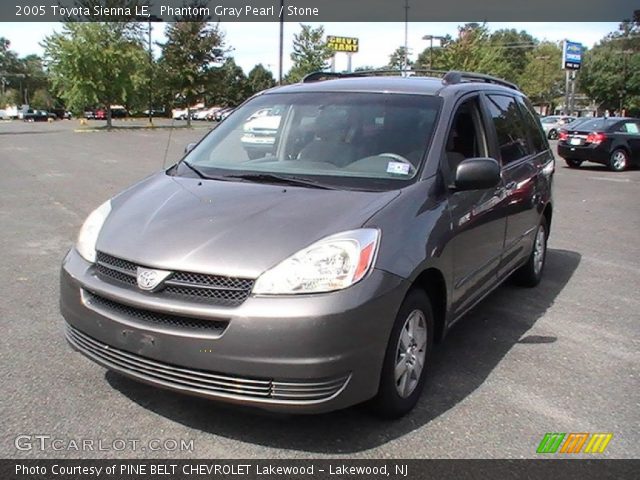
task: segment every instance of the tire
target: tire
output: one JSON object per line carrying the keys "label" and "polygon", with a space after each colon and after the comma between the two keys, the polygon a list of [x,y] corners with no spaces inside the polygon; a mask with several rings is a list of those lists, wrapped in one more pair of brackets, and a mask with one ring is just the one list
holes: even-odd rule
{"label": "tire", "polygon": [[552,140],[556,140],[558,138],[558,134],[557,130],[553,129],[549,131],[548,135],[548,139]]}
{"label": "tire", "polygon": [[514,274],[513,278],[517,284],[526,287],[534,287],[538,285],[542,278],[546,261],[547,253],[548,225],[544,217],[537,229],[532,251],[526,264],[519,268]]}
{"label": "tire", "polygon": [[[428,296],[423,290],[413,289],[408,293],[399,310],[393,327],[390,336],[381,373],[379,390],[377,396],[371,401],[370,406],[376,415],[385,418],[398,418],[410,412],[416,404],[423,389],[433,347],[434,333],[433,311]],[[403,374],[396,379],[396,367],[402,364],[404,368]],[[422,358],[422,367],[418,367]],[[412,321],[416,328],[411,328]]]}
{"label": "tire", "polygon": [[579,168],[581,165],[583,161],[582,160],[572,159],[565,159],[565,162],[569,168]]}
{"label": "tire", "polygon": [[629,164],[629,155],[625,150],[621,149],[617,149],[612,152],[609,161],[609,167],[611,171],[620,172],[626,170]]}

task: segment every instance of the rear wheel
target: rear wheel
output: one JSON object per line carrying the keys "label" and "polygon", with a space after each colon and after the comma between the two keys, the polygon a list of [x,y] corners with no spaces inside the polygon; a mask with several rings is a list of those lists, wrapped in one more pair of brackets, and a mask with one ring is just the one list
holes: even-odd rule
{"label": "rear wheel", "polygon": [[551,130],[550,130],[548,135],[548,139],[552,140],[556,140],[558,138],[558,134],[557,130],[553,129]]}
{"label": "rear wheel", "polygon": [[385,418],[398,418],[412,410],[419,398],[424,385],[425,377],[434,340],[434,322],[431,304],[427,295],[423,290],[415,289],[410,291],[401,306],[395,321],[388,344],[381,374],[380,385],[377,396],[372,400],[371,405],[375,413]]}
{"label": "rear wheel", "polygon": [[527,263],[514,273],[514,280],[520,285],[528,287],[535,287],[540,283],[542,276],[546,259],[548,228],[546,220],[543,218],[536,232],[533,248]]}
{"label": "rear wheel", "polygon": [[578,168],[581,166],[582,162],[582,160],[572,159],[565,159],[565,162],[569,168]]}
{"label": "rear wheel", "polygon": [[617,149],[612,152],[610,159],[609,168],[613,171],[619,172],[623,171],[627,168],[629,161],[629,157],[626,151],[621,149]]}

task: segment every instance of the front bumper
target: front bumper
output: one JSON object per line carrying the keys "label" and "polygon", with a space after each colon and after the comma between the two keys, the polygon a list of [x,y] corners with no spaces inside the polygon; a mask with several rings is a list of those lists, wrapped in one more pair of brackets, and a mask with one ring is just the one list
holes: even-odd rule
{"label": "front bumper", "polygon": [[386,346],[396,313],[408,287],[400,277],[375,269],[361,282],[345,290],[328,294],[280,297],[250,297],[237,307],[214,306],[182,300],[162,298],[103,281],[96,276],[95,268],[72,249],[64,260],[61,273],[61,311],[67,322],[66,335],[70,344],[86,356],[105,367],[153,385],[219,400],[287,412],[313,413],[339,409],[367,400],[376,394]]}

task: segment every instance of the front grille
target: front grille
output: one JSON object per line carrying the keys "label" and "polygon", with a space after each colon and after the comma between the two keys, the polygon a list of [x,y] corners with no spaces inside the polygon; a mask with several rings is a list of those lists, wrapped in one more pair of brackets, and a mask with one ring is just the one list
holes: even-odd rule
{"label": "front grille", "polygon": [[98,312],[124,318],[135,322],[157,327],[158,326],[164,326],[173,329],[188,330],[211,333],[218,335],[222,335],[229,322],[217,320],[208,320],[174,315],[142,309],[119,303],[84,290],[85,304]]}
{"label": "front grille", "polygon": [[[160,289],[152,294],[177,298],[186,298],[192,301],[196,301],[223,306],[237,306],[244,302],[250,294],[254,281],[250,279],[239,278],[180,271],[174,271],[164,282]],[[99,277],[104,280],[122,285],[123,284],[137,289],[137,282],[136,278],[138,265],[132,262],[109,255],[98,251],[95,269]]]}
{"label": "front grille", "polygon": [[244,399],[265,403],[308,404],[321,402],[330,399],[342,391],[351,377],[348,375],[338,378],[320,380],[280,381],[269,379],[252,378],[181,367],[127,352],[105,344],[83,333],[68,324],[65,332],[68,341],[81,352],[95,361],[109,368],[142,380],[182,391],[186,391],[216,398],[227,398]]}

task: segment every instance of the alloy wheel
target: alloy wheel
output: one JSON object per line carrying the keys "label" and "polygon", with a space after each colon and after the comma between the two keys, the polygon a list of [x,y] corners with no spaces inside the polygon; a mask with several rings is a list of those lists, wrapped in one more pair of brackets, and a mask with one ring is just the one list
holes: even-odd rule
{"label": "alloy wheel", "polygon": [[400,397],[405,398],[409,397],[417,387],[425,364],[428,335],[426,320],[424,313],[420,310],[415,309],[407,317],[401,331],[396,350],[395,374],[396,390]]}
{"label": "alloy wheel", "polygon": [[537,232],[534,246],[533,259],[533,265],[535,274],[539,275],[542,269],[544,263],[544,259],[546,251],[546,234],[544,226],[540,225]]}
{"label": "alloy wheel", "polygon": [[623,151],[619,150],[618,150],[612,154],[612,165],[615,170],[623,170],[626,166],[627,159],[626,155]]}

